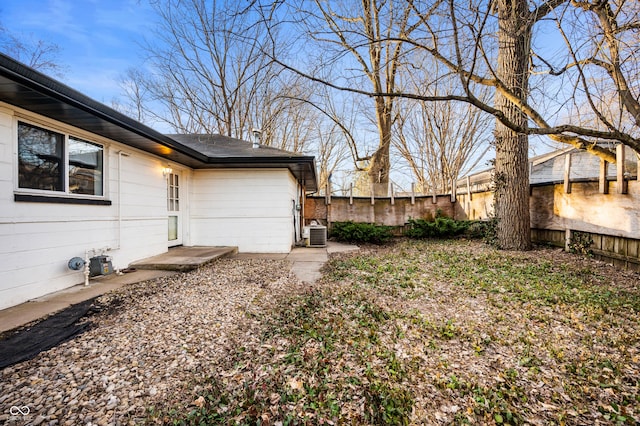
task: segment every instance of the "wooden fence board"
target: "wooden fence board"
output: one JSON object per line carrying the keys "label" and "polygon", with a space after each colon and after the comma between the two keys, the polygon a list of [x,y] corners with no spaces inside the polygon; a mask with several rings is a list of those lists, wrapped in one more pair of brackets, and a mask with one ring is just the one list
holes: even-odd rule
{"label": "wooden fence board", "polygon": [[[627,194],[619,194],[616,188],[618,182],[610,181],[609,194],[602,194],[600,182],[595,181],[571,182],[571,194],[564,193],[564,184],[532,185],[530,193],[532,241],[543,242],[565,248],[565,231],[589,233],[593,241],[592,247],[596,257],[640,272],[640,183],[636,180],[628,180]],[[375,198],[373,205],[370,197],[332,197],[330,205],[326,205],[325,197],[307,197],[304,210],[305,225],[314,219],[326,224],[338,221],[348,221],[383,224],[397,227],[396,231],[399,236],[410,218],[433,219],[439,209],[445,216],[461,220],[487,219],[493,215],[493,195],[492,191],[476,192],[462,191],[457,196],[457,201],[452,203],[449,195],[436,196],[433,204],[433,196],[417,196],[395,197],[393,205],[390,198]]]}

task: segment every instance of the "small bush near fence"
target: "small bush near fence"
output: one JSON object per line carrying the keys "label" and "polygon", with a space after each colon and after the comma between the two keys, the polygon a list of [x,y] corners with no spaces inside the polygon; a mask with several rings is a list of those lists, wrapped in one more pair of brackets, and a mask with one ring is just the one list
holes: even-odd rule
{"label": "small bush near fence", "polygon": [[409,228],[405,231],[405,235],[411,238],[415,238],[419,239],[424,238],[444,238],[456,236],[464,233],[469,227],[471,222],[467,221],[459,221],[446,217],[437,217],[432,222],[424,219],[410,219],[408,224]]}
{"label": "small bush near fence", "polygon": [[569,242],[568,247],[571,253],[584,255],[589,256],[593,255],[592,247],[594,242],[590,234],[584,232],[574,231],[571,236]]}
{"label": "small bush near fence", "polygon": [[482,239],[486,243],[493,246],[497,246],[497,219],[493,217],[486,221],[471,221],[469,226],[466,232],[465,231],[465,236],[474,239]]}
{"label": "small bush near fence", "polygon": [[[418,239],[431,238],[449,238],[462,235],[474,239],[482,239],[487,243],[492,244],[495,239],[495,221],[459,221],[446,217],[438,216],[435,220],[417,219],[409,219],[404,235],[410,238]],[[349,222],[333,222],[331,229],[331,236],[339,241],[358,243],[364,243],[383,244],[389,241],[393,236],[394,227],[381,225],[348,221]]]}
{"label": "small bush near fence", "polygon": [[348,222],[336,222],[332,223],[331,232],[331,236],[340,241],[360,243],[367,243],[382,244],[391,239],[393,235],[391,226],[378,225],[365,223],[355,223],[350,221]]}

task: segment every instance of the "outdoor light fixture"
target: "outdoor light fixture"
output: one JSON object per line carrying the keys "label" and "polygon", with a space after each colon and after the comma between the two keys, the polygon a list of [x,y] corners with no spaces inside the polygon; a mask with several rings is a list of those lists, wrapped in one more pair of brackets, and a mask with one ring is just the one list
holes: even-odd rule
{"label": "outdoor light fixture", "polygon": [[168,165],[162,169],[163,171],[163,176],[167,176],[167,175],[172,173],[173,172],[172,168]]}

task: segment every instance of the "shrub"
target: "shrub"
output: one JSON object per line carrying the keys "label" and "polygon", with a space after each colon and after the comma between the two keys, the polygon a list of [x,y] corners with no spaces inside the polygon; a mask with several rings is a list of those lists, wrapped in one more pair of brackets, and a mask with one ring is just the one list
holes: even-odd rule
{"label": "shrub", "polygon": [[573,231],[569,242],[568,247],[571,253],[584,255],[589,256],[593,255],[592,245],[594,241],[589,233],[577,231]]}
{"label": "shrub", "polygon": [[434,221],[428,221],[424,219],[409,219],[409,229],[405,231],[405,235],[411,238],[445,238],[463,234],[468,228],[471,222],[465,221],[457,221],[451,218],[438,216]]}
{"label": "shrub", "polygon": [[486,243],[495,246],[497,245],[497,233],[496,235],[497,220],[494,216],[488,220],[484,221],[472,221],[469,226],[465,234],[468,237],[474,239],[482,239]]}
{"label": "shrub", "polygon": [[340,241],[362,243],[367,243],[382,244],[391,239],[393,235],[391,231],[392,227],[380,225],[364,223],[355,223],[351,221],[346,222],[333,222],[331,229],[331,236]]}

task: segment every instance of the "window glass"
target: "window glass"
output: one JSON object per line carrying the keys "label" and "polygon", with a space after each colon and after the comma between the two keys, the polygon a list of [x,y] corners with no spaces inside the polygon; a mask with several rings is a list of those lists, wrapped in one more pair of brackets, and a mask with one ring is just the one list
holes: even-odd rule
{"label": "window glass", "polygon": [[20,188],[25,188],[55,191],[64,191],[64,135],[23,123],[18,123],[18,170],[19,174],[18,183]]}
{"label": "window glass", "polygon": [[23,188],[63,192],[74,194],[104,196],[104,149],[102,145],[86,141],[28,124],[18,122],[18,155],[19,169],[18,187]]}
{"label": "window glass", "polygon": [[71,137],[70,136],[68,141],[69,175],[69,193],[92,195],[103,195],[103,147],[96,144]]}
{"label": "window glass", "polygon": [[167,180],[167,207],[168,211],[179,211],[179,184],[178,175],[173,173],[169,173]]}
{"label": "window glass", "polygon": [[169,216],[168,219],[168,240],[170,241],[177,240],[178,238],[178,217],[176,216]]}

